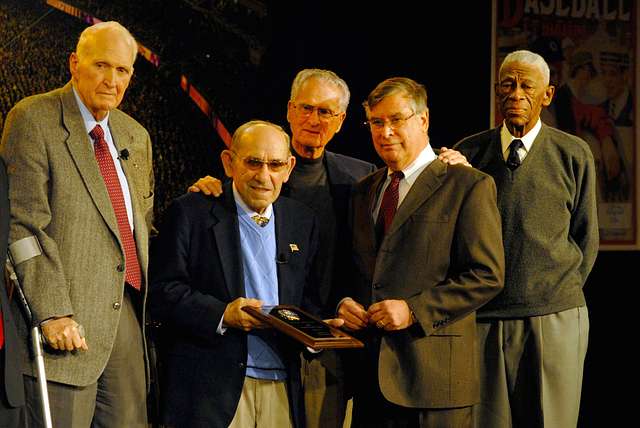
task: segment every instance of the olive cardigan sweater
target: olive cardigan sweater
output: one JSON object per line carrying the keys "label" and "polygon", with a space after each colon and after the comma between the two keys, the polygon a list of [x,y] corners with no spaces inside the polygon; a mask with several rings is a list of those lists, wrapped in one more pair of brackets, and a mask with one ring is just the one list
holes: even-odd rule
{"label": "olive cardigan sweater", "polygon": [[503,292],[478,311],[478,318],[512,318],[545,315],[585,305],[585,300],[582,288],[595,261],[599,245],[596,198],[596,181],[594,159],[589,147],[582,139],[543,124],[529,152],[519,167],[513,171],[507,168],[502,153],[499,127],[465,138],[454,147],[464,154],[472,165],[493,177],[498,188],[498,205],[501,214],[506,263],[505,286]]}

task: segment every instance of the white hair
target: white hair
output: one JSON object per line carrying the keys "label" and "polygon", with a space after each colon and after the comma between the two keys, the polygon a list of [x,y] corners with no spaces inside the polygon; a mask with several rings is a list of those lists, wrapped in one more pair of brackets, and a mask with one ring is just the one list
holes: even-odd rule
{"label": "white hair", "polygon": [[519,62],[531,65],[539,69],[543,76],[544,82],[545,85],[549,85],[550,79],[550,70],[548,65],[542,56],[533,52],[526,50],[519,50],[510,53],[506,56],[501,65],[498,73],[501,74],[504,67],[511,63]]}
{"label": "white hair", "polygon": [[308,80],[313,78],[326,81],[338,87],[342,93],[340,100],[340,108],[342,112],[346,112],[350,98],[350,92],[348,86],[345,81],[332,71],[312,68],[310,69],[303,69],[297,74],[292,84],[290,99],[290,101],[294,101],[296,98],[303,84]]}

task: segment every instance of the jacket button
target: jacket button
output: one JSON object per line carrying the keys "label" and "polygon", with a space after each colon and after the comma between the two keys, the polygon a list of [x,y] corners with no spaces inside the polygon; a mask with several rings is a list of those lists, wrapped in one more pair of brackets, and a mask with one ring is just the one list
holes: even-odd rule
{"label": "jacket button", "polygon": [[240,368],[244,368],[245,367],[245,363],[244,362],[240,362],[239,365]]}
{"label": "jacket button", "polygon": [[125,269],[124,264],[119,264],[117,267],[117,271],[120,272],[124,272]]}
{"label": "jacket button", "polygon": [[381,286],[379,283],[374,283],[373,286],[374,289],[378,289],[382,287]]}
{"label": "jacket button", "polygon": [[113,309],[115,310],[119,310],[121,306],[121,303],[119,302],[114,302],[113,305]]}

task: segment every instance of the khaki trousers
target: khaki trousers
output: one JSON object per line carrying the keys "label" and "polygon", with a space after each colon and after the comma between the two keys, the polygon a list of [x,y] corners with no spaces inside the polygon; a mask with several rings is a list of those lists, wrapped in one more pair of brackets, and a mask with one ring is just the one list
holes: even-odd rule
{"label": "khaki trousers", "polygon": [[520,319],[483,320],[478,322],[478,336],[480,356],[481,403],[474,407],[474,420],[476,428],[539,428],[569,428],[576,427],[579,414],[583,370],[588,341],[589,322],[587,307],[579,307],[553,314]]}
{"label": "khaki trousers", "polygon": [[245,377],[241,395],[236,412],[229,428],[244,428],[265,427],[292,428],[293,426],[286,387],[285,381],[275,381]]}
{"label": "khaki trousers", "polygon": [[307,428],[335,428],[350,427],[351,415],[348,409],[349,395],[345,389],[345,374],[342,361],[337,351],[327,349],[311,360],[301,357],[302,384],[303,386]]}

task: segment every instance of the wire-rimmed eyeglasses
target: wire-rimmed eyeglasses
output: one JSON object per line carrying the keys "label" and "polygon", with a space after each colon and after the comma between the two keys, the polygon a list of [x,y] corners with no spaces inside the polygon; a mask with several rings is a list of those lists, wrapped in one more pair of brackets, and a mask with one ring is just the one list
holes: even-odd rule
{"label": "wire-rimmed eyeglasses", "polygon": [[267,165],[268,169],[273,172],[281,172],[285,170],[289,165],[289,160],[279,160],[275,159],[269,160],[265,160],[249,156],[245,157],[241,157],[236,153],[230,149],[230,151],[233,155],[237,156],[241,159],[243,163],[246,168],[253,171],[257,171],[262,169],[263,165]]}
{"label": "wire-rimmed eyeglasses", "polygon": [[308,117],[312,115],[314,111],[317,111],[318,117],[323,120],[327,121],[334,117],[338,116],[341,113],[335,113],[330,109],[322,107],[319,107],[304,103],[293,103],[296,109],[302,117]]}
{"label": "wire-rimmed eyeglasses", "polygon": [[392,117],[387,119],[377,118],[369,118],[364,124],[371,127],[371,129],[377,130],[381,130],[387,125],[394,130],[403,127],[407,121],[417,114],[413,111],[409,116],[403,117],[399,115],[392,116]]}

